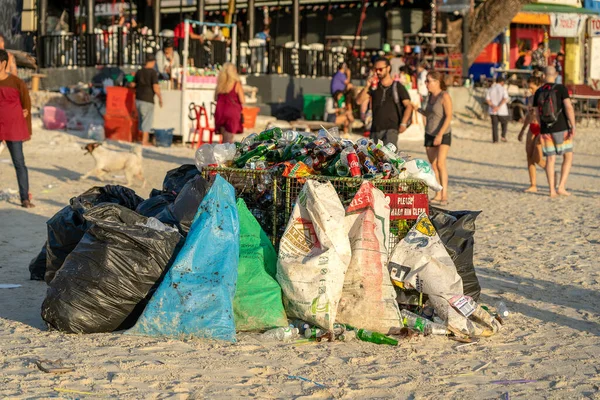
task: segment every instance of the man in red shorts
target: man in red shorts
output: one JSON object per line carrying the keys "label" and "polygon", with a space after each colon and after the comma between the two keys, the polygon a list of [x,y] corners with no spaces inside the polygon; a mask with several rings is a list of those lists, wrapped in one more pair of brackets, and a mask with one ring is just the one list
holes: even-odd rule
{"label": "man in red shorts", "polygon": [[[555,83],[558,75],[553,65],[545,68],[546,83],[536,91],[534,99],[534,105],[537,109],[537,115],[541,129],[541,141],[543,153],[546,158],[546,172],[550,189],[550,198],[558,195],[569,196],[570,194],[566,189],[566,185],[573,159],[573,145],[572,141],[575,134],[575,116],[573,106],[567,89],[564,85]],[[557,155],[563,155],[563,161],[560,180],[557,187],[555,180],[555,163]]]}

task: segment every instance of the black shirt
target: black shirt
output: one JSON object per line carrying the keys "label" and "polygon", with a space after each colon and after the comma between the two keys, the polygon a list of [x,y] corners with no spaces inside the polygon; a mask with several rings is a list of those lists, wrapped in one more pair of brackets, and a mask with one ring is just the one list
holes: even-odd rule
{"label": "black shirt", "polygon": [[533,105],[538,108],[538,112],[540,112],[539,107],[540,107],[539,98],[541,91],[546,90],[554,90],[556,93],[557,102],[561,110],[556,122],[552,126],[548,127],[542,120],[540,126],[542,134],[547,134],[566,131],[570,130],[569,124],[564,105],[564,100],[570,98],[567,88],[561,84],[546,84],[537,90],[534,96],[534,101]]}
{"label": "black shirt", "polygon": [[156,69],[143,68],[137,72],[135,76],[136,92],[136,100],[144,101],[150,103],[154,104],[154,94],[153,85],[158,83],[158,75]]}
{"label": "black shirt", "polygon": [[[410,100],[410,96],[402,84],[397,82],[387,87],[379,84],[378,88],[369,92],[372,100],[372,109],[373,119],[371,132],[378,132],[391,129],[395,130],[399,129],[405,108],[401,101],[406,100]],[[394,101],[394,96],[392,92],[394,85],[398,91],[399,107],[397,107]]]}

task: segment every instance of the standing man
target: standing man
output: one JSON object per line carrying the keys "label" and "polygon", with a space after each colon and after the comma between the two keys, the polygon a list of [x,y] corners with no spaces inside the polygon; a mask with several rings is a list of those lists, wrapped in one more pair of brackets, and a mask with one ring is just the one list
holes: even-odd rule
{"label": "standing man", "polygon": [[543,72],[547,65],[546,50],[544,42],[540,42],[536,50],[532,52],[531,57],[532,61],[531,62],[531,68],[535,71]]}
{"label": "standing man", "polygon": [[498,143],[498,123],[500,123],[502,130],[502,135],[501,139],[504,143],[508,140],[506,139],[509,117],[508,105],[509,97],[505,84],[505,79],[503,76],[499,76],[494,84],[487,90],[486,101],[489,107],[488,111],[492,121],[492,127],[493,143]]}
{"label": "standing man", "polygon": [[[537,108],[537,116],[541,129],[541,140],[543,154],[546,158],[546,172],[550,189],[550,198],[559,195],[569,196],[571,194],[565,190],[573,159],[573,147],[572,140],[575,134],[575,115],[573,106],[567,89],[564,85],[556,83],[557,73],[555,68],[551,66],[545,69],[546,83],[536,91],[533,106]],[[563,159],[560,182],[555,190],[555,161],[557,155],[563,155]]]}
{"label": "standing man", "polygon": [[8,73],[9,58],[8,53],[4,50],[0,50],[0,142],[5,141],[11,156],[12,161],[16,171],[20,197],[22,207],[27,208],[31,208],[35,206],[30,202],[28,172],[25,162],[23,151],[23,142],[31,139],[31,107],[29,94],[26,86],[24,82],[14,75]]}
{"label": "standing man", "polygon": [[155,68],[156,63],[154,54],[146,54],[145,66],[136,73],[134,83],[136,90],[136,105],[138,113],[139,123],[139,129],[142,133],[142,145],[146,146],[150,146],[149,133],[152,128],[154,111],[154,95],[158,97],[160,107],[162,108],[163,104],[162,98],[158,82],[158,74]]}
{"label": "standing man", "polygon": [[362,104],[371,99],[373,119],[371,127],[371,131],[370,138],[375,141],[382,140],[384,144],[391,143],[397,146],[398,135],[406,131],[413,110],[408,92],[401,84],[394,82],[390,74],[391,69],[389,60],[385,58],[380,58],[375,61],[374,66],[376,77],[372,75],[367,79],[367,83],[365,87],[360,93],[358,97],[357,103]]}

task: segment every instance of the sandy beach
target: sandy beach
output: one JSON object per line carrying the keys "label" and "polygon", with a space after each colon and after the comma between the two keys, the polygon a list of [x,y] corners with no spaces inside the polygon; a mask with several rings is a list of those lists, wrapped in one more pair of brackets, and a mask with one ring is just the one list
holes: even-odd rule
{"label": "sandy beach", "polygon": [[[18,284],[22,287],[0,290],[0,398],[15,399],[74,398],[161,399],[236,398],[390,398],[413,399],[497,399],[501,398],[524,399],[600,399],[600,204],[600,131],[596,128],[578,129],[575,141],[575,161],[568,188],[573,195],[550,200],[544,171],[538,169],[539,194],[522,193],[528,184],[524,144],[516,141],[519,125],[511,124],[508,143],[492,144],[490,126],[484,121],[461,119],[453,123],[453,141],[449,159],[450,183],[450,209],[483,210],[477,222],[475,264],[482,288],[481,303],[492,304],[502,298],[512,313],[502,332],[477,344],[456,348],[459,343],[443,337],[424,337],[403,341],[397,348],[361,342],[296,345],[261,343],[257,334],[238,334],[238,343],[230,344],[200,340],[175,340],[126,336],[120,333],[84,335],[72,335],[47,331],[39,312],[46,290],[45,282],[29,281],[28,265],[46,239],[46,220],[67,204],[70,198],[101,182],[94,179],[81,181],[77,179],[93,167],[93,160],[80,147],[87,142],[73,134],[35,129],[34,137],[24,148],[36,209],[21,209],[16,199],[0,202],[0,284]],[[149,185],[142,189],[140,184],[131,187],[145,199],[153,187],[160,188],[166,171],[193,160],[193,151],[182,147],[144,149],[144,166]],[[14,170],[7,150],[0,154],[0,190],[18,189]],[[59,360],[75,371],[60,375],[45,373],[36,367],[35,360]],[[421,142],[407,142],[402,148],[417,157],[426,157]],[[494,381],[531,380],[527,383],[499,384]],[[117,176],[109,182],[124,184],[124,177]]]}

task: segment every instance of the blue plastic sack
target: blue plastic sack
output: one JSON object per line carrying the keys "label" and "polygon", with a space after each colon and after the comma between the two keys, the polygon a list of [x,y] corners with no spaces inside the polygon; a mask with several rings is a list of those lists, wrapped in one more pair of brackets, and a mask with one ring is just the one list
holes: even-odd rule
{"label": "blue plastic sack", "polygon": [[208,194],[203,200],[195,217],[185,243],[175,262],[134,327],[129,330],[128,334],[175,337],[190,336],[235,342],[235,329],[233,308],[239,256],[239,223],[234,188],[218,175]]}

